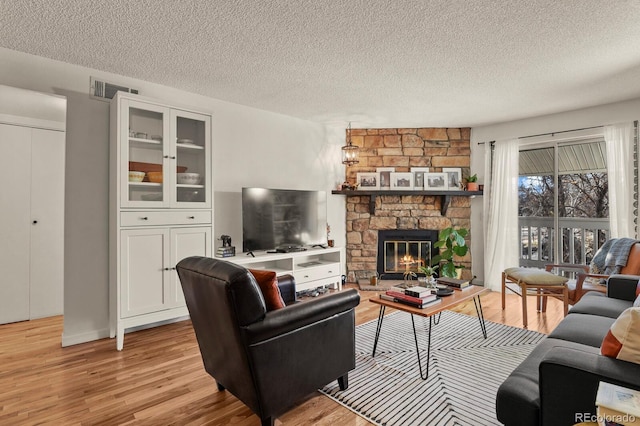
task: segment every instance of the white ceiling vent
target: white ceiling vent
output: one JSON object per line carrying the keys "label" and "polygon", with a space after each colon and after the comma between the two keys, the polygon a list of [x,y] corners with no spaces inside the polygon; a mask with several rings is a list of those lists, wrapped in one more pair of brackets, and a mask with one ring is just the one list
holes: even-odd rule
{"label": "white ceiling vent", "polygon": [[90,97],[99,100],[108,101],[114,97],[117,91],[121,91],[129,93],[138,94],[138,90],[95,79],[94,77],[90,77]]}

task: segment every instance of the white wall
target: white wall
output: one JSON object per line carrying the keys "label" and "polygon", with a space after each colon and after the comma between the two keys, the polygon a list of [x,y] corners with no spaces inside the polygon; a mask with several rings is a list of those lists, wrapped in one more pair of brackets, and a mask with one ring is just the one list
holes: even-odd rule
{"label": "white wall", "polygon": [[[640,99],[632,100],[542,116],[472,128],[471,137],[471,171],[478,174],[480,184],[484,182],[484,149],[485,145],[480,143],[556,132],[632,121],[640,119]],[[472,213],[471,218],[473,237],[472,257],[473,261],[473,273],[478,276],[479,281],[484,281],[484,260],[483,203],[482,198],[477,198],[472,201]]]}
{"label": "white wall", "polygon": [[[340,163],[340,146],[344,144],[344,129],[328,129],[318,124],[261,110],[241,106],[155,84],[0,48],[0,84],[66,96],[68,101],[65,203],[65,272],[63,345],[80,343],[108,336],[108,221],[109,103],[89,98],[90,76],[139,89],[142,95],[196,107],[214,113],[212,122],[214,185],[214,234],[231,234],[235,246],[241,249],[240,194],[242,186],[259,186],[281,188],[332,190],[344,177],[344,170]],[[337,245],[344,244],[344,197],[328,195],[329,219]]]}

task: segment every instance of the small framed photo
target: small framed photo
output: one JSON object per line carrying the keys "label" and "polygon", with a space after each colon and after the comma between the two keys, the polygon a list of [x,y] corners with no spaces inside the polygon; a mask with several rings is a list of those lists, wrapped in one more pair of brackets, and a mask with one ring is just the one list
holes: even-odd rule
{"label": "small framed photo", "polygon": [[391,182],[391,189],[398,190],[413,190],[413,173],[409,172],[395,172],[390,174]]}
{"label": "small framed photo", "polygon": [[414,176],[414,189],[424,189],[425,187],[425,174],[429,172],[429,168],[427,167],[412,167],[411,170]]}
{"label": "small framed photo", "polygon": [[447,173],[441,172],[443,173],[429,173],[425,174],[425,189],[436,190],[448,190],[448,177]]}
{"label": "small framed photo", "polygon": [[390,176],[392,172],[396,172],[394,167],[379,167],[375,169],[379,176],[379,189],[384,190],[391,189],[391,178]]}
{"label": "small framed photo", "polygon": [[375,190],[379,189],[379,180],[377,172],[364,172],[362,173],[357,173],[358,190]]}
{"label": "small framed photo", "polygon": [[442,168],[442,172],[447,174],[447,180],[448,184],[447,185],[449,190],[461,190],[462,172],[461,168]]}

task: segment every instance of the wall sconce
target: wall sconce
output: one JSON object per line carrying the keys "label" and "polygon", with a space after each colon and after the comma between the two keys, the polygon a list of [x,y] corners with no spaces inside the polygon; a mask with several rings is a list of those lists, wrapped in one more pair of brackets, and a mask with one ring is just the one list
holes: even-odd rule
{"label": "wall sconce", "polygon": [[359,163],[359,147],[352,144],[351,135],[351,123],[349,122],[347,133],[347,145],[342,147],[342,163],[350,166]]}

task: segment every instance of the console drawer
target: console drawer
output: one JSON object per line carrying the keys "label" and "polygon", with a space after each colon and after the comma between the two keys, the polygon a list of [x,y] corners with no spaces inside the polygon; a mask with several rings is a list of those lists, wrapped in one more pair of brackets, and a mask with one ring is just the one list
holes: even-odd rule
{"label": "console drawer", "polygon": [[317,280],[325,278],[332,276],[340,276],[340,263],[328,263],[317,266],[295,269],[294,274],[295,279],[297,283],[303,283]]}
{"label": "console drawer", "polygon": [[146,226],[171,225],[211,224],[212,220],[210,211],[129,211],[125,212],[121,212],[121,226],[125,227],[132,226]]}

